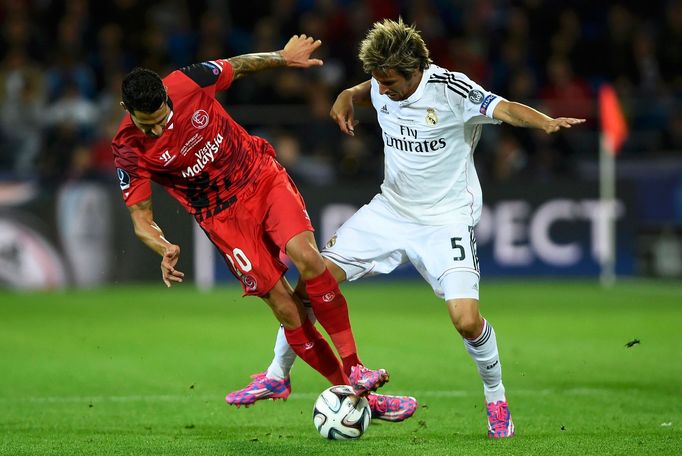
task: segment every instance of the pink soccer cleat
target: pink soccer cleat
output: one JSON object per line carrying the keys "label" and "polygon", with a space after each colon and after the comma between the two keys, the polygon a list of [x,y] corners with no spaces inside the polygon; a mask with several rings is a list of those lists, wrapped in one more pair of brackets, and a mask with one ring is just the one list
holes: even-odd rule
{"label": "pink soccer cleat", "polygon": [[239,407],[243,405],[248,407],[257,401],[267,399],[281,399],[286,400],[289,396],[291,392],[290,377],[283,380],[279,380],[267,378],[265,371],[251,376],[253,381],[244,388],[228,394],[225,399],[228,404]]}
{"label": "pink soccer cleat", "polygon": [[389,380],[389,374],[383,369],[374,370],[368,369],[359,364],[351,367],[350,384],[358,396],[362,396],[380,387]]}
{"label": "pink soccer cleat", "polygon": [[415,398],[408,396],[397,396],[383,395],[372,393],[368,393],[367,398],[372,414],[372,419],[377,419],[394,422],[398,422],[403,421],[411,417],[417,409],[418,403]]}
{"label": "pink soccer cleat", "polygon": [[488,430],[488,438],[505,438],[514,436],[515,432],[513,421],[506,401],[498,401],[496,402],[491,402],[487,404]]}

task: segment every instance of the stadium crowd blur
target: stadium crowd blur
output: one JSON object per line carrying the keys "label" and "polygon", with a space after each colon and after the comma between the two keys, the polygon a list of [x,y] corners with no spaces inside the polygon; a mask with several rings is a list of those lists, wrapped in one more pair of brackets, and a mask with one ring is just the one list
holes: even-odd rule
{"label": "stadium crowd blur", "polygon": [[279,157],[298,181],[328,185],[343,180],[380,179],[383,170],[380,137],[370,109],[359,113],[362,123],[355,138],[343,137],[327,115],[338,91],[367,79],[357,59],[358,44],[374,20],[402,17],[406,22],[415,23],[424,36],[436,64],[466,74],[486,88],[515,101],[527,103],[553,115],[588,118],[588,126],[550,137],[536,131],[488,126],[476,154],[482,180],[548,179],[573,176],[581,159],[596,159],[598,145],[595,93],[602,82],[614,84],[621,98],[632,131],[622,155],[634,159],[680,156],[682,148],[682,0],[613,2],[518,0],[411,0],[280,0],[245,2],[214,0],[3,0],[0,9],[0,179],[37,178],[48,189],[68,179],[115,179],[109,144],[123,113],[119,105],[121,76],[136,66],[150,67],[163,75],[190,63],[246,53],[280,49],[292,34],[305,33],[323,41],[319,54],[326,64],[313,70],[278,70],[260,73],[239,81],[222,96],[229,112],[253,133],[268,138],[277,148]]}

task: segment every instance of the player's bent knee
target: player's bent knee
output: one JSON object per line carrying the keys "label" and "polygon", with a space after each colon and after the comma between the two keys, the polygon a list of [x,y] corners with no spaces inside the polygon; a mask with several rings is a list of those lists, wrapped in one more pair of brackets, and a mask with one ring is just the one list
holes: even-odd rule
{"label": "player's bent knee", "polygon": [[482,319],[478,316],[475,317],[469,316],[463,318],[456,322],[453,322],[458,332],[464,337],[470,339],[477,337],[480,333],[483,326]]}
{"label": "player's bent knee", "polygon": [[326,268],[324,261],[318,251],[314,250],[310,250],[301,253],[296,259],[290,257],[292,261],[301,275],[301,277],[305,280],[315,277],[323,273]]}
{"label": "player's bent knee", "polygon": [[483,321],[479,311],[478,300],[472,299],[453,299],[447,301],[449,311],[452,322],[456,329],[463,337],[468,338],[477,337],[481,332],[483,325]]}
{"label": "player's bent knee", "polygon": [[289,241],[286,246],[286,253],[294,264],[304,280],[314,277],[322,273],[326,268],[324,260],[314,242],[314,238],[311,233],[305,232],[296,236]]}

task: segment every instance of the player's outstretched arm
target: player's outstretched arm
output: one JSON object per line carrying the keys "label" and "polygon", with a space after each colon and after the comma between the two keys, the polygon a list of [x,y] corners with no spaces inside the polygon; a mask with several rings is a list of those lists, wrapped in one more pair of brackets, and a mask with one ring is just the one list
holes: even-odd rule
{"label": "player's outstretched arm", "polygon": [[550,134],[558,131],[562,128],[570,128],[574,125],[583,123],[586,119],[564,117],[552,118],[530,107],[520,103],[502,100],[496,107],[493,116],[496,119],[517,127],[536,128],[541,129]]}
{"label": "player's outstretched arm", "polygon": [[370,93],[371,83],[369,80],[341,92],[337,97],[330,111],[330,117],[336,122],[343,133],[354,136],[354,128],[358,123],[354,117],[354,104],[368,105],[370,101]]}
{"label": "player's outstretched arm", "polygon": [[162,279],[166,286],[170,287],[173,282],[182,282],[185,274],[175,269],[180,253],[180,247],[166,240],[161,229],[153,220],[152,201],[150,197],[149,199],[129,207],[130,214],[134,227],[135,233],[142,242],[143,242],[150,248],[162,256],[161,267]]}
{"label": "player's outstretched arm", "polygon": [[323,64],[323,60],[310,58],[311,54],[321,45],[321,41],[312,38],[302,34],[293,36],[282,50],[271,52],[246,54],[229,58],[228,60],[231,64],[233,68],[233,79],[241,78],[247,74],[256,72],[271,68],[282,67],[286,66],[291,67],[307,68],[313,66],[319,66]]}

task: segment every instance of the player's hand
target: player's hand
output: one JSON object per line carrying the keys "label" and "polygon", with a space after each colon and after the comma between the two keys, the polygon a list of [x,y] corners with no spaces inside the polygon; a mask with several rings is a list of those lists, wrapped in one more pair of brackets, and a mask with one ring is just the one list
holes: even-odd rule
{"label": "player's hand", "polygon": [[167,248],[162,258],[161,265],[162,277],[163,281],[167,287],[171,287],[172,282],[181,283],[184,277],[184,273],[175,269],[175,266],[179,260],[180,248],[178,245],[170,244]]}
{"label": "player's hand", "polygon": [[343,90],[336,99],[330,111],[330,116],[338,125],[342,132],[354,137],[354,127],[360,122],[354,119],[354,109],[352,96],[350,92],[346,90]]}
{"label": "player's hand", "polygon": [[574,125],[584,123],[585,119],[560,117],[551,120],[544,125],[543,128],[546,133],[550,134],[558,131],[562,128],[570,128]]}
{"label": "player's hand", "polygon": [[311,59],[310,56],[321,44],[321,40],[312,40],[314,39],[303,34],[301,35],[294,35],[280,52],[288,67],[294,67],[307,68],[313,66],[318,66],[323,65],[323,61],[319,59]]}

